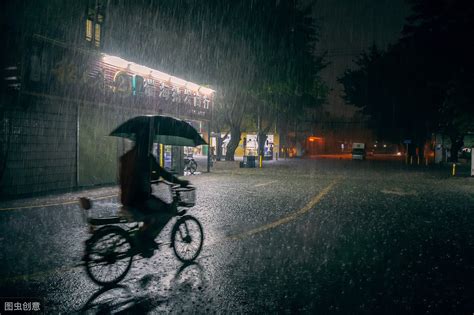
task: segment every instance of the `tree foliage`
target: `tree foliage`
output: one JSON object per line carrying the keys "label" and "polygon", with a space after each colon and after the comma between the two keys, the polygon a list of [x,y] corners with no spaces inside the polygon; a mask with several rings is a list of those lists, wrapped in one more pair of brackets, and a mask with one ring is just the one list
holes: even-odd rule
{"label": "tree foliage", "polygon": [[453,143],[453,157],[457,156],[457,150],[462,142],[462,136],[473,127],[472,123],[474,116],[474,96],[468,87],[474,84],[473,49],[468,40],[474,30],[474,7],[471,2],[460,0],[410,0],[414,13],[408,18],[399,41],[383,52],[373,48],[360,56],[356,63],[358,68],[346,71],[339,81],[344,85],[346,101],[357,106],[372,117],[372,125],[380,136],[394,140],[400,140],[404,137],[410,137],[420,144],[434,132],[442,132],[450,136]]}
{"label": "tree foliage", "polygon": [[[323,58],[314,55],[314,46],[317,41],[317,30],[311,14],[311,6],[303,7],[299,0],[220,1],[216,0],[198,1],[188,0],[162,1],[140,0],[136,1],[126,0],[111,0],[109,12],[108,39],[105,43],[106,50],[134,60],[139,59],[146,64],[189,80],[210,86],[217,91],[214,110],[215,129],[229,129],[233,140],[229,143],[228,158],[233,158],[233,153],[240,140],[240,132],[244,124],[259,120],[263,131],[273,125],[277,117],[301,111],[303,107],[319,105],[325,99],[324,89],[314,89],[322,86],[318,73],[324,66]],[[123,16],[124,10],[131,12]],[[138,44],[131,46],[130,41]]]}

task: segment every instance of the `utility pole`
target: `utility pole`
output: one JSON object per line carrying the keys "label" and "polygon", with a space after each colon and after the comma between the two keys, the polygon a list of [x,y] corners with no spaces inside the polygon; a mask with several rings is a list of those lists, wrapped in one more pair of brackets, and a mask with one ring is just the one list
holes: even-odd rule
{"label": "utility pole", "polygon": [[210,172],[211,164],[211,123],[212,122],[208,121],[208,140],[207,138],[208,143],[207,165],[207,170],[208,174]]}
{"label": "utility pole", "polygon": [[[208,123],[208,147],[207,166],[207,170],[208,174],[210,172],[211,164],[211,148],[212,150],[211,141],[211,123],[213,119],[213,107],[211,103],[210,108],[210,117]],[[216,138],[216,145],[218,145],[218,142]],[[220,137],[220,135],[217,136]],[[217,152],[217,147],[216,150]]]}

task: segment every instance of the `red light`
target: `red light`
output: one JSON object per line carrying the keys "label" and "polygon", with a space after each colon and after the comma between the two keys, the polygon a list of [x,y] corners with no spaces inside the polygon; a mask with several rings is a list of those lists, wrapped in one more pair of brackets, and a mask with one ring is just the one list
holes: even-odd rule
{"label": "red light", "polygon": [[323,139],[322,137],[310,136],[309,138],[308,136],[308,141],[312,142],[317,141],[322,141]]}

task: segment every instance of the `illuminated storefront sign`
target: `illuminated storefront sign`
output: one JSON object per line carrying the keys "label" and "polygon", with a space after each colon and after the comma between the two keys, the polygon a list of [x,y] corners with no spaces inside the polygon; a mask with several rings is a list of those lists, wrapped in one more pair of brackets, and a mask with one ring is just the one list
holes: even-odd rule
{"label": "illuminated storefront sign", "polygon": [[158,97],[174,103],[182,103],[199,108],[208,109],[210,108],[214,91],[208,88],[172,76],[154,69],[132,63],[121,58],[104,54],[101,61],[99,63],[105,70],[106,75],[105,80],[109,82],[115,91],[122,93],[127,93],[135,95],[144,95],[154,97]]}
{"label": "illuminated storefront sign", "polygon": [[25,74],[25,83],[23,92],[76,98],[94,102],[107,103],[116,103],[118,97],[125,101],[130,97],[130,104],[141,103],[150,104],[168,114],[206,120],[210,120],[210,112],[213,100],[214,91],[211,89],[123,59],[118,57],[82,50],[74,50],[66,46],[36,35],[33,40]]}

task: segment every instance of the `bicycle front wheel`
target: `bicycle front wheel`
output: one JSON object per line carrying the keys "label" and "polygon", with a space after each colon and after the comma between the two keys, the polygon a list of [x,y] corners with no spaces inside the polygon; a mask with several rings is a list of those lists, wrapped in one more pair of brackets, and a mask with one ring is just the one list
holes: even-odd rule
{"label": "bicycle front wheel", "polygon": [[131,266],[133,255],[132,243],[130,237],[126,231],[119,227],[115,226],[108,226],[95,232],[91,238],[87,243],[86,248],[85,263],[86,271],[90,278],[96,283],[100,285],[109,285],[117,283],[125,277]]}
{"label": "bicycle front wheel", "polygon": [[197,219],[192,216],[187,215],[179,219],[175,224],[172,230],[172,243],[174,252],[178,259],[183,262],[191,262],[199,255],[202,248],[204,236],[202,227],[200,223]]}

